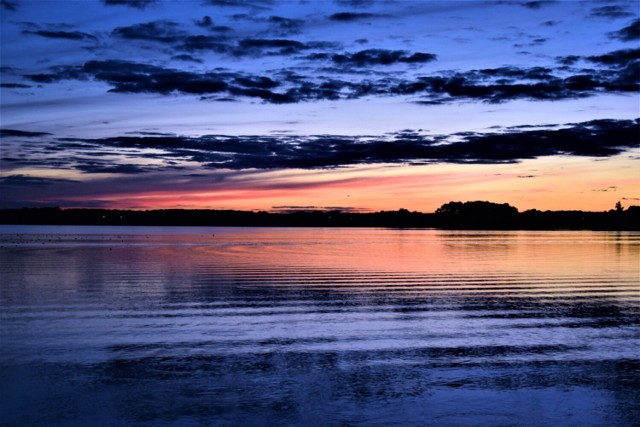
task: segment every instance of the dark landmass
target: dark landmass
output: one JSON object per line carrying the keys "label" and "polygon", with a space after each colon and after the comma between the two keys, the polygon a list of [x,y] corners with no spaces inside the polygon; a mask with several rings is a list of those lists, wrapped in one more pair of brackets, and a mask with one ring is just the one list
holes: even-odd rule
{"label": "dark landmass", "polygon": [[640,206],[631,206],[625,209],[618,203],[613,210],[601,212],[569,211],[550,211],[528,210],[521,213],[513,206],[482,201],[467,202],[450,202],[443,205],[432,214],[405,210],[360,213],[333,211],[305,211],[278,213],[230,210],[184,210],[180,209],[139,211],[135,210],[35,208],[9,209],[0,210],[0,224],[84,225],[197,226],[255,226],[278,227],[365,227],[458,229],[479,230],[556,230],[560,229],[583,230],[640,230]]}

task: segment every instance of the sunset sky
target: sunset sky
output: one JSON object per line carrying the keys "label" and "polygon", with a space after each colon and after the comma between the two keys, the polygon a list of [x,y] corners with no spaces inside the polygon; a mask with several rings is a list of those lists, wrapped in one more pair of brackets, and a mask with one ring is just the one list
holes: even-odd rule
{"label": "sunset sky", "polygon": [[208,0],[177,1],[157,0],[49,1],[1,0],[0,208],[42,206],[144,209],[163,208],[195,208],[259,210],[332,209],[359,211],[408,209],[429,212],[450,201],[486,200],[514,205],[520,210],[609,210],[620,200],[623,206],[640,205],[639,62],[640,18],[638,1],[469,1],[339,0],[332,1]]}

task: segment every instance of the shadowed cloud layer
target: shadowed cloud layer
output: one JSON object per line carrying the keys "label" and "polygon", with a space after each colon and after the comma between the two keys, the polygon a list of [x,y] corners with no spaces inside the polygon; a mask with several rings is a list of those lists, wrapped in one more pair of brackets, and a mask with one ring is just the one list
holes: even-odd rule
{"label": "shadowed cloud layer", "polygon": [[476,164],[511,163],[526,159],[558,155],[605,157],[615,155],[640,145],[638,138],[638,120],[595,120],[588,122],[548,127],[512,129],[489,133],[459,133],[447,136],[440,135],[432,136],[409,130],[381,136],[351,136],[329,135],[294,136],[249,136],[207,135],[196,137],[161,135],[122,136],[97,139],[59,138],[53,141],[48,135],[14,130],[4,130],[2,135],[33,138],[48,136],[39,143],[40,153],[22,153],[18,150],[13,157],[1,159],[5,169],[16,165],[37,167],[44,166],[78,170],[87,173],[135,174],[172,169],[184,169],[187,162],[208,169],[240,170],[245,169],[299,169],[332,168],[352,165],[389,163],[422,164],[429,163]]}
{"label": "shadowed cloud layer", "polygon": [[[52,67],[49,73],[24,75],[29,80],[39,83],[51,83],[63,80],[83,80],[92,79],[108,83],[112,92],[169,94],[174,93],[201,95],[223,94],[241,97],[258,98],[268,103],[291,103],[318,100],[352,99],[367,96],[419,96],[418,102],[438,104],[459,100],[474,100],[496,103],[517,99],[553,100],[581,98],[605,92],[618,93],[638,92],[640,79],[638,49],[629,49],[588,57],[570,56],[557,59],[563,66],[558,68],[542,67],[506,67],[443,73],[413,77],[391,77],[350,79],[330,78],[323,76],[296,76],[287,70],[268,76],[237,72],[194,72],[120,60],[90,61],[80,66]],[[356,69],[362,66],[376,64],[389,65],[395,62],[410,63],[432,62],[436,55],[418,52],[411,54],[404,51],[390,51],[373,49],[350,54],[333,55],[313,54],[306,58],[313,60],[331,60],[335,63]],[[239,42],[243,50],[270,50],[275,53],[308,49],[308,45],[288,40],[246,39]],[[581,59],[598,68],[581,68],[569,67]],[[183,56],[176,59],[198,61],[190,56]]]}

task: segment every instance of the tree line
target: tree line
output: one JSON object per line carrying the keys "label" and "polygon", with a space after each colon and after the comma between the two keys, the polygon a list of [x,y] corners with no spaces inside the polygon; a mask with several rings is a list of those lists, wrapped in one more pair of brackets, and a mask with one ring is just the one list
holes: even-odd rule
{"label": "tree line", "polygon": [[519,212],[517,208],[505,203],[501,204],[483,201],[445,203],[433,213],[425,213],[404,209],[363,213],[333,211],[302,211],[283,213],[259,211],[188,209],[134,210],[59,208],[55,207],[9,209],[0,210],[0,224],[84,225],[136,225],[159,226],[255,226],[278,227],[373,227],[406,228],[476,229],[489,230],[545,230],[568,229],[611,230],[640,230],[640,206],[631,206],[625,209],[618,203],[612,210],[600,212],[580,211],[540,211],[535,209]]}

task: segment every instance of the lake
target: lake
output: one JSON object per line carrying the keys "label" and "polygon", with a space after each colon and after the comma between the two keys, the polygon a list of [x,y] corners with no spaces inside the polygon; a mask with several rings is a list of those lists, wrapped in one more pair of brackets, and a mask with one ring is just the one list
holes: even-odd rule
{"label": "lake", "polygon": [[308,425],[313,426],[497,426],[528,425],[625,426],[640,425],[640,233],[573,231],[465,231],[323,228],[244,228],[0,226],[0,424],[7,426],[254,426]]}

